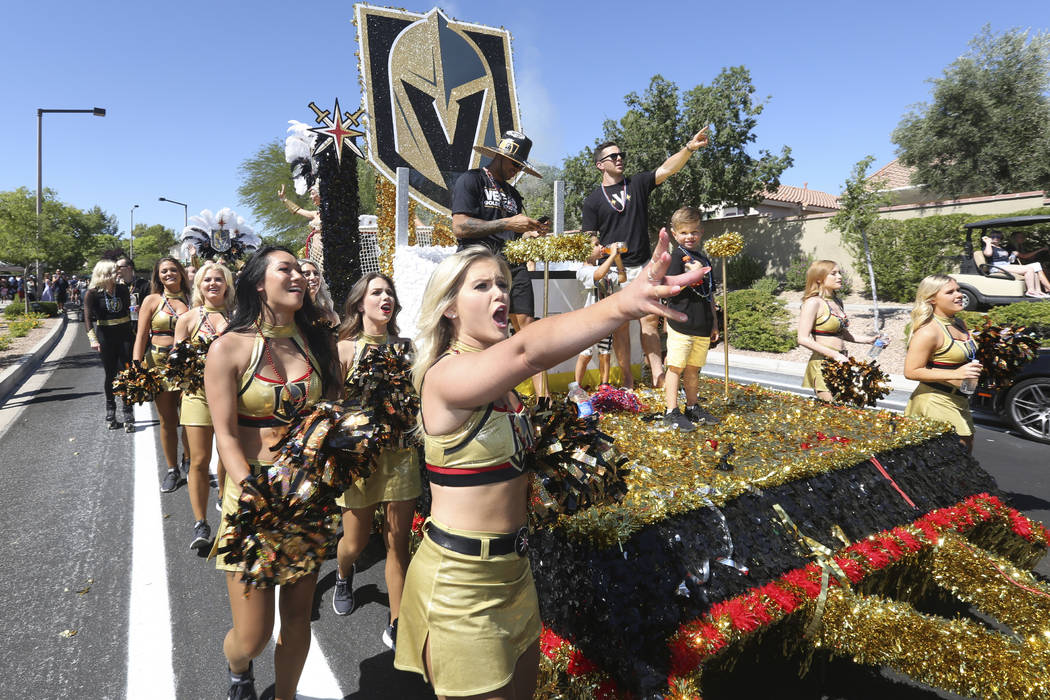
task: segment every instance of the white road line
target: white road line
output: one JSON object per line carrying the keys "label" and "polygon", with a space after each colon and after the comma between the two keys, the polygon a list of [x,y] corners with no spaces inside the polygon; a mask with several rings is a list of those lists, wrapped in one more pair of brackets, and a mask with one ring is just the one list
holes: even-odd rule
{"label": "white road line", "polygon": [[[315,635],[311,631],[311,645],[297,689],[296,696],[297,700],[341,700],[345,695],[342,691],[328,663]],[[275,645],[280,632],[280,617],[279,612],[275,617],[273,640]],[[275,602],[279,610],[280,587],[278,587]]]}
{"label": "white road line", "polygon": [[[152,700],[175,700],[175,679],[172,661],[172,638],[162,514],[154,431],[140,428],[135,434],[133,461],[134,469],[133,544],[128,640],[127,699],[148,698]],[[135,408],[135,419],[140,425],[153,419],[151,405],[140,405]]]}

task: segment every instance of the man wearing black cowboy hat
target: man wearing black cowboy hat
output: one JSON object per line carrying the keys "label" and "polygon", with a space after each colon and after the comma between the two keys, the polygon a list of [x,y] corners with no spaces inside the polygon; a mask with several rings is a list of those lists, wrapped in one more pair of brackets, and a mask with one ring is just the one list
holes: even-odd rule
{"label": "man wearing black cowboy hat", "polygon": [[[506,242],[522,237],[534,237],[547,233],[547,226],[525,215],[522,195],[508,182],[522,171],[530,175],[542,178],[527,162],[533,141],[517,131],[505,131],[497,147],[475,146],[474,151],[493,158],[487,166],[466,171],[455,182],[452,193],[452,231],[458,242],[458,251],[480,243],[501,256]],[[510,268],[513,276],[510,297],[510,317],[515,330],[519,330],[533,320],[534,302],[532,282],[525,264],[512,264]],[[533,383],[538,397],[548,397],[545,374],[533,376]]]}

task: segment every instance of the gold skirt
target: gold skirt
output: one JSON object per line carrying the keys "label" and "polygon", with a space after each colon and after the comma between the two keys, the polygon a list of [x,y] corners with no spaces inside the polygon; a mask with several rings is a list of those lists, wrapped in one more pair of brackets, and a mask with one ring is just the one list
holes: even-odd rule
{"label": "gold skirt", "polygon": [[209,408],[203,394],[183,392],[181,397],[180,414],[180,425],[187,426],[194,426],[209,427],[213,426]]}
{"label": "gold skirt", "polygon": [[[425,537],[408,567],[401,606],[394,666],[399,669],[419,673],[430,682],[437,695],[462,696],[491,692],[511,682],[518,659],[538,639],[541,629],[537,596],[528,558],[515,553],[487,558],[460,554],[443,548]],[[434,521],[437,526],[453,534],[481,538],[502,534],[456,530]],[[429,636],[431,678],[427,678],[423,653]]]}
{"label": "gold skirt", "polygon": [[821,364],[826,357],[819,353],[813,353],[807,364],[805,373],[803,377],[802,387],[807,388],[812,388],[816,391],[821,392],[831,392],[826,384],[821,372]]}
{"label": "gold skirt", "polygon": [[972,436],[974,431],[974,424],[967,396],[957,393],[951,394],[932,387],[927,384],[920,382],[913,392],[906,406],[905,416],[923,416],[933,419],[950,423],[960,437]]}
{"label": "gold skirt", "polygon": [[404,449],[386,449],[380,453],[374,473],[365,480],[359,479],[336,500],[338,506],[348,509],[364,508],[381,503],[414,500],[421,494],[422,488],[418,452],[414,447]]}
{"label": "gold skirt", "polygon": [[[167,363],[167,357],[171,350],[171,346],[158,346],[150,343],[147,348],[144,359],[145,363],[148,368],[159,367],[163,368]],[[180,391],[179,387],[162,376],[160,380],[166,391]]]}
{"label": "gold skirt", "polygon": [[[237,512],[240,495],[242,490],[239,483],[233,481],[227,472],[224,482],[222,504],[222,510],[212,546],[208,558],[215,558],[217,570],[239,572],[244,567],[239,563],[226,563],[224,554],[220,554],[218,550],[230,538],[232,529],[227,520],[227,516],[232,516]],[[248,461],[252,474],[257,478],[265,478],[265,474],[272,463]]]}

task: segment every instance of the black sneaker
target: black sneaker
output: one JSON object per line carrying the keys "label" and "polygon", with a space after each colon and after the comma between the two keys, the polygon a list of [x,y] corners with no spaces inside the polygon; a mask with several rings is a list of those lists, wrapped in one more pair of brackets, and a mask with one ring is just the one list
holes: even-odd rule
{"label": "black sneaker", "polygon": [[189,548],[194,549],[202,549],[211,545],[212,535],[211,529],[208,523],[202,519],[194,524],[194,537]]}
{"label": "black sneaker", "polygon": [[180,474],[178,468],[174,468],[168,470],[162,482],[161,488],[161,492],[168,493],[175,491],[178,487],[180,482]]}
{"label": "black sneaker", "polygon": [[694,431],[696,426],[687,418],[681,412],[677,407],[670,412],[665,414],[663,418],[663,423],[665,427],[682,432],[690,432]]}
{"label": "black sneaker", "polygon": [[382,641],[387,647],[393,651],[396,651],[396,641],[398,620],[396,618],[392,623],[385,628],[382,634]]}
{"label": "black sneaker", "polygon": [[353,581],[354,573],[354,568],[352,567],[350,573],[346,578],[341,578],[336,572],[336,580],[332,603],[334,612],[338,615],[343,616],[349,615],[354,609]]}
{"label": "black sneaker", "polygon": [[230,687],[228,693],[227,700],[259,700],[255,689],[252,663],[250,663],[247,671],[236,676],[229,670]]}
{"label": "black sneaker", "polygon": [[219,485],[217,474],[213,473],[209,473],[209,484],[212,489],[218,489]]}
{"label": "black sneaker", "polygon": [[124,405],[124,429],[126,433],[132,433],[135,431],[134,424],[134,419],[133,408],[129,405]]}
{"label": "black sneaker", "polygon": [[721,421],[698,404],[687,407],[684,416],[697,425],[718,425]]}

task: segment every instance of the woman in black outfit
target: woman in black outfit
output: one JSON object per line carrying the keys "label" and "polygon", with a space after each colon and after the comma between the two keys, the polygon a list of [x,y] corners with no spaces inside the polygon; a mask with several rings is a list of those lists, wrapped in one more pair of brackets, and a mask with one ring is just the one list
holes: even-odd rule
{"label": "woman in black outfit", "polygon": [[[116,264],[109,260],[101,260],[94,267],[83,304],[85,325],[91,347],[100,353],[105,371],[104,390],[105,394],[107,427],[112,430],[120,428],[122,424],[115,417],[116,408],[112,384],[118,372],[129,364],[131,357],[131,347],[133,338],[131,321],[129,313],[130,301],[127,286],[116,284]],[[124,417],[126,425],[133,426],[132,404],[124,402]]]}

